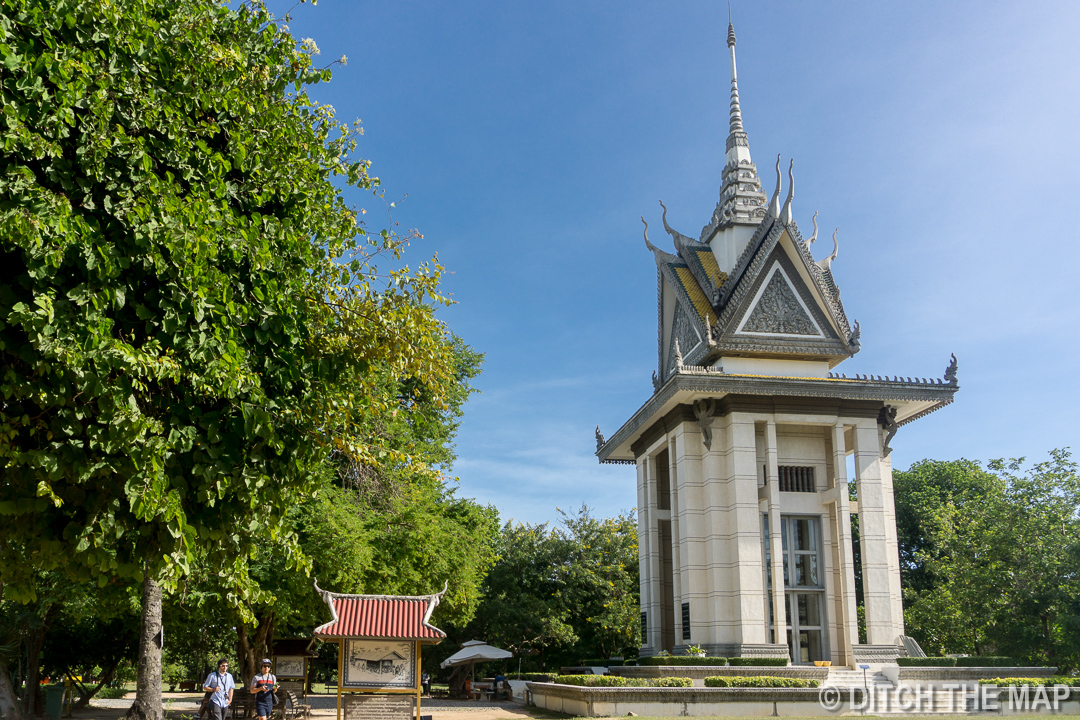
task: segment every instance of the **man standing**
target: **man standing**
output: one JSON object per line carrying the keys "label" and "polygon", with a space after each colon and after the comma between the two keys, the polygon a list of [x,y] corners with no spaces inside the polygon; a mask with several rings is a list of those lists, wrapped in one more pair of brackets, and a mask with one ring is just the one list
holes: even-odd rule
{"label": "man standing", "polygon": [[276,678],[271,672],[272,662],[268,659],[263,659],[261,663],[261,673],[255,676],[251,681],[250,692],[255,695],[255,714],[259,720],[270,720],[276,699],[275,692],[278,686]]}
{"label": "man standing", "polygon": [[229,662],[223,658],[218,661],[217,671],[209,674],[204,683],[204,691],[212,693],[208,706],[211,720],[225,720],[227,709],[231,704],[235,687],[233,678],[227,671]]}

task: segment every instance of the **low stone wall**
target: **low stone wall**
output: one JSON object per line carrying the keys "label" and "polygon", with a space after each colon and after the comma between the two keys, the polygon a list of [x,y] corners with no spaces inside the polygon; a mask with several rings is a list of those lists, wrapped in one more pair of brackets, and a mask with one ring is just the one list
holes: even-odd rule
{"label": "low stone wall", "polygon": [[891,665],[882,667],[881,671],[893,684],[913,686],[917,684],[933,686],[941,686],[945,684],[977,684],[980,679],[1025,677],[1032,678],[1049,678],[1057,673],[1058,667],[930,667],[926,666],[916,667]]}
{"label": "low stone wall", "polygon": [[[1041,705],[1033,702],[1034,689],[1030,689],[1025,703],[1011,707],[1007,689],[964,692],[955,689],[945,698],[941,692],[922,689],[922,702],[906,688],[875,690],[867,695],[861,688],[697,688],[590,688],[548,683],[527,682],[532,701],[537,707],[570,715],[594,717],[625,716],[631,713],[641,716],[740,717],[819,717],[879,714],[916,714],[1080,715],[1080,689],[1074,688]],[[830,710],[822,702],[831,703]]]}
{"label": "low stone wall", "polygon": [[672,665],[668,666],[622,666],[609,668],[608,672],[613,675],[635,678],[688,677],[694,680],[695,686],[703,687],[703,678],[715,676],[736,677],[768,676],[819,680],[824,681],[828,676],[830,669],[804,666],[727,666]]}
{"label": "low stone wall", "polygon": [[[818,688],[610,688],[590,688],[548,683],[528,682],[533,704],[540,708],[572,715],[593,717],[624,716],[631,712],[641,716],[782,716],[789,717],[830,716],[844,713],[830,712],[820,705]],[[850,701],[849,691],[841,690],[845,705]]]}

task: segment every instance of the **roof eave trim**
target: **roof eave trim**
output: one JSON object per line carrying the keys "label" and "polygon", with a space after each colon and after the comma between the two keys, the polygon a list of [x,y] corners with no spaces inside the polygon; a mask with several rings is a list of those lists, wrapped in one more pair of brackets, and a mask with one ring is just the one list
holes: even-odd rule
{"label": "roof eave trim", "polygon": [[708,368],[684,368],[680,371],[676,371],[653,396],[643,404],[619,430],[614,433],[596,453],[599,463],[630,460],[625,457],[610,457],[621,447],[632,440],[635,433],[668,402],[681,392],[733,393],[755,395],[772,395],[788,397],[833,397],[839,399],[930,401],[936,405],[902,421],[901,426],[950,403],[959,385],[898,381],[874,381],[828,378],[827,379],[737,375],[719,372]]}
{"label": "roof eave trim", "polygon": [[[332,617],[330,621],[315,628],[312,632],[314,637],[319,637],[321,632],[334,625],[339,620],[334,603],[334,598],[344,598],[376,600],[428,601],[428,607],[421,622],[423,626],[438,634],[442,638],[448,637],[444,631],[430,624],[429,620],[435,608],[440,604],[442,596],[448,591],[448,580],[444,580],[444,587],[442,591],[433,594],[417,596],[354,594],[335,593],[323,590],[317,585],[317,578],[314,582],[315,591],[319,593],[328,606]],[[321,634],[321,637],[328,639],[335,638],[345,638],[350,636]],[[397,639],[431,640],[433,638],[402,638]]]}

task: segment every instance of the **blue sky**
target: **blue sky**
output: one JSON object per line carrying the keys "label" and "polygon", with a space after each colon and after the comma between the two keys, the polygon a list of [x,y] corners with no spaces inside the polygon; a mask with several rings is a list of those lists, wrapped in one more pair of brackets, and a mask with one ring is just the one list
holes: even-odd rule
{"label": "blue sky", "polygon": [[[612,434],[650,395],[656,360],[655,264],[643,245],[639,215],[658,223],[662,198],[672,226],[696,238],[717,202],[728,122],[727,5],[719,2],[377,2],[324,0],[295,9],[291,31],[316,41],[326,62],[345,54],[350,62],[312,93],[346,120],[363,119],[360,155],[371,160],[399,222],[425,234],[410,250],[411,263],[436,253],[451,272],[444,285],[458,303],[442,313],[455,332],[488,357],[457,441],[460,493],[497,506],[504,520],[543,522],[585,502],[603,516],[635,506],[634,468],[596,464],[593,427]],[[734,2],[733,6],[743,115],[755,162],[769,190],[776,153],[796,160],[795,218],[807,236],[816,209],[825,242],[814,247],[823,256],[832,228],[839,226],[839,257],[833,266],[848,316],[861,321],[863,351],[837,368],[840,372],[939,377],[955,351],[961,388],[955,404],[901,429],[893,443],[895,469],[923,458],[1045,457],[1048,449],[1075,445],[1080,343],[1076,276],[1080,253],[1076,228],[1080,65],[1080,5],[1066,2]],[[383,201],[355,194],[373,228],[384,226]]]}

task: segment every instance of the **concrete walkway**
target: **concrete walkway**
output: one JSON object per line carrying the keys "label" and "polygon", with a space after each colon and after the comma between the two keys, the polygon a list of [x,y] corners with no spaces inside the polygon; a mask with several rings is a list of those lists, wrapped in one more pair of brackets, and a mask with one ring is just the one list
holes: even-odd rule
{"label": "concrete walkway", "polygon": [[[533,718],[551,716],[535,714],[520,704],[513,702],[494,702],[422,698],[420,711],[425,715],[432,715],[434,720],[503,720]],[[75,720],[120,720],[133,703],[134,693],[129,693],[127,697],[120,699],[93,699],[90,708],[78,711],[74,715]],[[192,715],[197,709],[202,697],[202,693],[163,693],[163,700],[168,716],[178,718],[182,715]],[[336,717],[336,695],[309,695],[307,701],[312,707],[312,717],[317,720],[329,720]]]}

